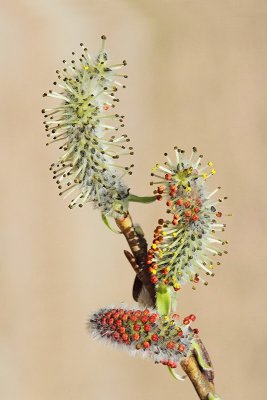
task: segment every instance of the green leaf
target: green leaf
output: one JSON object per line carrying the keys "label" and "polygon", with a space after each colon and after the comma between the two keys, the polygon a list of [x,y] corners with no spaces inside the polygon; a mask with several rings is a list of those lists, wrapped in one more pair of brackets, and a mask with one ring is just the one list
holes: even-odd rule
{"label": "green leaf", "polygon": [[130,194],[127,199],[130,202],[135,202],[147,204],[154,202],[157,198],[156,196],[138,196],[131,194]]}
{"label": "green leaf", "polygon": [[110,221],[109,223],[107,216],[103,213],[101,214],[102,220],[107,227],[114,233],[120,234],[121,232],[111,227],[113,226],[110,225]]}
{"label": "green leaf", "polygon": [[206,363],[205,359],[204,359],[202,351],[200,346],[194,340],[192,347],[197,358],[198,363],[202,368],[204,370],[208,371],[212,371],[212,369],[210,365]]}
{"label": "green leaf", "polygon": [[161,316],[162,315],[168,315],[171,311],[171,296],[169,288],[165,286],[161,285],[157,290],[156,295],[156,305],[157,309]]}
{"label": "green leaf", "polygon": [[183,381],[186,377],[187,376],[182,376],[176,373],[174,369],[175,368],[168,367],[168,369],[173,378],[177,380]]}
{"label": "green leaf", "polygon": [[223,400],[217,396],[212,394],[213,393],[209,393],[208,395],[208,399],[206,400]]}

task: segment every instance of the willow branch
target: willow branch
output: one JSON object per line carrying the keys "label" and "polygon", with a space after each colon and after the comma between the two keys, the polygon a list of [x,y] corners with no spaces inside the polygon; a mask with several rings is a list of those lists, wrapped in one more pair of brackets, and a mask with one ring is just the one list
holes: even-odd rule
{"label": "willow branch", "polygon": [[[155,286],[150,281],[149,273],[146,266],[147,244],[145,239],[142,233],[138,232],[138,230],[134,225],[129,212],[126,217],[121,219],[116,219],[117,225],[127,241],[131,251],[131,253],[127,251],[124,252],[136,274],[136,279],[134,285],[133,296],[135,300],[139,302],[141,290],[145,290],[149,299],[145,301],[148,305],[156,307]],[[198,395],[201,400],[209,400],[211,395],[215,396],[215,390],[213,381],[214,377],[210,358],[206,349],[200,338],[196,337],[196,341],[201,349],[201,353],[204,358],[205,363],[209,365],[211,369],[207,370],[202,367],[198,361],[198,357],[194,351],[188,356],[181,361],[181,366],[191,381]]]}

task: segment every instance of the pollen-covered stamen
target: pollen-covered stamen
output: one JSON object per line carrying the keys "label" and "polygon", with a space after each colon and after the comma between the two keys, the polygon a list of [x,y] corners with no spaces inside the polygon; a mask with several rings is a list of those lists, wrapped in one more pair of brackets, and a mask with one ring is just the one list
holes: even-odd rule
{"label": "pollen-covered stamen", "polygon": [[179,290],[182,284],[189,282],[196,283],[200,281],[207,284],[206,280],[202,279],[199,273],[214,276],[213,268],[214,262],[213,257],[228,253],[220,250],[221,245],[228,243],[215,236],[217,231],[224,231],[225,225],[218,223],[223,214],[216,206],[228,197],[213,200],[220,187],[208,194],[205,180],[216,172],[211,161],[204,169],[201,165],[202,155],[196,157],[196,148],[194,147],[190,157],[187,160],[182,149],[175,148],[176,159],[173,163],[166,153],[167,161],[164,166],[156,165],[151,175],[157,177],[157,182],[150,183],[159,185],[154,192],[158,199],[166,203],[168,215],[173,218],[160,221],[159,226],[155,229],[153,243],[148,253],[148,262],[151,275],[151,281],[157,285],[162,284],[172,286],[174,290]]}
{"label": "pollen-covered stamen", "polygon": [[161,316],[153,310],[148,309],[138,310],[130,310],[123,307],[117,308],[105,308],[92,315],[88,324],[89,329],[96,338],[105,340],[111,343],[118,344],[130,351],[130,352],[143,355],[152,359],[156,362],[175,368],[182,358],[188,355],[190,351],[195,332],[190,327],[191,322],[195,320],[195,316],[192,314],[184,318],[182,323],[178,324],[179,315],[175,314],[171,317],[165,316]]}
{"label": "pollen-covered stamen", "polygon": [[70,209],[77,205],[82,206],[85,202],[92,201],[96,207],[101,208],[103,212],[116,217],[122,215],[125,211],[123,199],[128,196],[128,188],[119,180],[126,174],[132,174],[132,166],[122,166],[115,162],[120,156],[133,154],[132,147],[128,145],[129,139],[125,134],[117,136],[113,133],[124,127],[124,116],[110,111],[115,107],[115,103],[119,101],[115,95],[120,85],[116,78],[118,74],[118,69],[126,65],[125,59],[121,64],[109,65],[105,48],[105,36],[102,36],[102,44],[99,54],[95,58],[91,56],[82,43],[83,53],[78,61],[74,59],[69,63],[63,59],[64,67],[62,71],[57,70],[58,81],[53,84],[58,87],[59,91],[49,90],[44,96],[55,98],[61,101],[58,107],[43,109],[45,129],[50,140],[47,145],[62,141],[61,149],[65,150],[59,161],[59,167],[50,167],[54,172],[54,178],[59,186],[60,194],[66,197],[77,190],[76,194],[70,204]]}

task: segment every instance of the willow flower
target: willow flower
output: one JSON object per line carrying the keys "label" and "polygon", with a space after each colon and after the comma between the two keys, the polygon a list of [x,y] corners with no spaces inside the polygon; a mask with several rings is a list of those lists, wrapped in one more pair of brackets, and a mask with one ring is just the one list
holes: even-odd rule
{"label": "willow flower", "polygon": [[62,71],[57,70],[58,81],[53,83],[59,91],[50,90],[42,96],[58,100],[59,104],[55,107],[41,110],[45,115],[44,123],[47,136],[51,138],[50,143],[61,142],[59,149],[64,151],[59,160],[51,165],[53,176],[60,190],[59,194],[65,198],[74,193],[69,205],[70,209],[77,205],[81,206],[90,201],[106,215],[121,216],[126,212],[126,200],[129,190],[122,180],[124,174],[131,174],[133,165],[129,166],[121,166],[117,161],[121,155],[133,154],[132,147],[128,147],[129,139],[126,134],[118,135],[117,131],[124,126],[124,116],[111,112],[119,100],[116,95],[119,87],[126,87],[117,80],[121,77],[128,77],[119,73],[120,69],[126,65],[125,59],[121,64],[111,65],[108,61],[105,45],[106,36],[102,36],[102,47],[96,57],[91,56],[81,42],[82,52],[80,58],[69,61],[63,60],[64,67]]}
{"label": "willow flower", "polygon": [[220,205],[225,198],[213,199],[221,187],[209,192],[207,188],[207,180],[216,173],[212,162],[208,162],[205,166],[201,166],[202,155],[196,156],[197,150],[194,146],[190,158],[185,157],[184,151],[175,147],[175,161],[171,160],[165,152],[167,160],[163,166],[157,164],[151,175],[158,180],[150,183],[158,185],[156,192],[158,200],[165,201],[170,219],[160,219],[158,225],[155,230],[153,243],[148,252],[147,261],[151,275],[151,280],[156,286],[165,285],[178,291],[184,283],[193,282],[193,288],[196,288],[194,284],[200,281],[207,285],[207,281],[201,277],[201,273],[214,276],[213,270],[215,263],[220,266],[220,262],[215,260],[216,256],[222,256],[224,252],[221,247],[229,242],[218,237],[218,232],[224,231],[226,225],[220,221],[222,216]]}
{"label": "willow flower", "polygon": [[160,316],[155,310],[147,309],[139,310],[129,309],[123,306],[117,307],[112,307],[102,308],[91,316],[88,323],[88,327],[93,336],[101,340],[125,349],[132,355],[138,354],[151,359],[156,363],[167,365],[172,368],[176,368],[181,359],[187,356],[191,349],[194,335],[198,333],[197,329],[191,329],[190,325],[192,321],[195,321],[196,317],[192,314],[184,318],[181,324],[178,323],[179,316],[174,313],[171,317],[165,316]]}

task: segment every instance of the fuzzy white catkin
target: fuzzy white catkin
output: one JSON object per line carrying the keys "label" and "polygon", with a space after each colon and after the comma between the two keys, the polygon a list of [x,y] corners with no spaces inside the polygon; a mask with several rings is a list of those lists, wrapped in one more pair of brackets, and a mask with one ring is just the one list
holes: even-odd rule
{"label": "fuzzy white catkin", "polygon": [[119,74],[119,69],[127,64],[124,60],[121,64],[110,65],[104,48],[106,37],[102,35],[102,46],[97,56],[93,57],[89,54],[86,48],[81,44],[83,51],[79,59],[73,59],[69,64],[63,59],[64,67],[61,71],[57,70],[58,81],[53,83],[58,87],[58,92],[50,90],[42,96],[52,97],[60,102],[57,107],[41,110],[45,115],[45,128],[51,140],[48,144],[58,142],[62,143],[59,148],[65,152],[57,162],[53,163],[50,168],[53,172],[53,176],[60,190],[59,194],[65,198],[72,195],[72,199],[69,204],[70,208],[90,202],[104,214],[114,217],[122,217],[127,210],[127,198],[129,191],[127,185],[122,180],[124,175],[131,174],[133,165],[126,167],[120,165],[116,160],[122,155],[133,154],[132,147],[128,146],[129,139],[126,134],[117,135],[118,129],[124,127],[124,116],[111,112],[119,100],[116,96],[119,87],[126,87],[117,80],[128,76]]}

